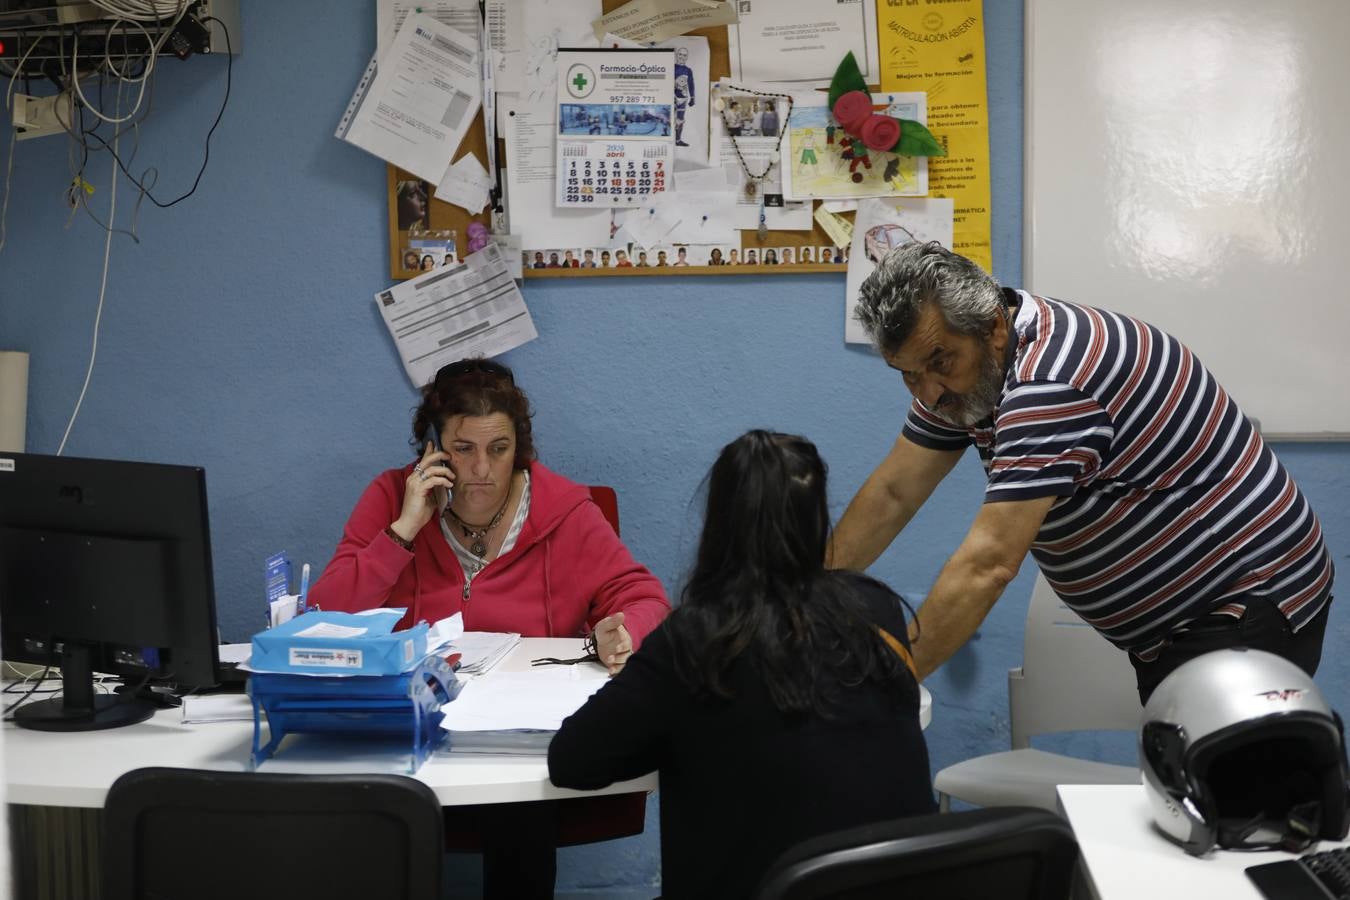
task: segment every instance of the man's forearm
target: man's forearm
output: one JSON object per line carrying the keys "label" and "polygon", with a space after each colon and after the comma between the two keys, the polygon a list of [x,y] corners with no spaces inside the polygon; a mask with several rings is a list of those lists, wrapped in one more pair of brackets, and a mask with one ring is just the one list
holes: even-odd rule
{"label": "man's forearm", "polygon": [[982,567],[954,556],[944,567],[928,596],[916,614],[917,627],[912,623],[910,629],[911,647],[919,678],[924,679],[945,662],[969,640],[1000,596],[1015,573],[1000,567]]}
{"label": "man's forearm", "polygon": [[866,484],[850,503],[833,532],[827,550],[827,566],[831,568],[864,571],[882,554],[914,514],[881,487],[871,484]]}

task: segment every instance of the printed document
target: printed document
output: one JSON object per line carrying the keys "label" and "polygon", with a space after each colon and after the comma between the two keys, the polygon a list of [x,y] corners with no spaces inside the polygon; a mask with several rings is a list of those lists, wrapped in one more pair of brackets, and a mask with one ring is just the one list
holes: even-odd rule
{"label": "printed document", "polygon": [[377,0],[377,60],[382,62],[402,24],[410,13],[421,13],[429,15],[441,23],[469,36],[477,37],[481,21],[478,0],[433,0],[429,2],[414,3],[410,0]]}
{"label": "printed document", "polygon": [[601,38],[608,33],[637,42],[658,42],[701,28],[732,24],[737,21],[737,15],[732,3],[712,3],[705,0],[632,0],[591,23],[596,37]]}
{"label": "printed document", "polygon": [[450,650],[461,654],[459,673],[467,676],[485,674],[503,659],[519,644],[521,638],[520,633],[463,632],[450,641]]}
{"label": "printed document", "polygon": [[421,12],[406,17],[385,58],[379,61],[375,77],[346,128],[339,136],[371,153],[427,181],[438,184],[481,105],[481,79],[478,35],[468,36]]}
{"label": "printed document", "polygon": [[947,156],[929,160],[927,191],[931,197],[950,197],[954,201],[955,231],[951,248],[992,272],[990,195],[991,190],[983,3],[979,0],[951,0],[938,6],[880,6],[882,64],[881,85],[887,91],[924,91],[928,97],[926,122],[947,150]]}
{"label": "printed document", "polygon": [[524,87],[524,0],[487,0],[484,9],[484,22],[492,61],[493,77],[499,92],[516,94]]}
{"label": "printed document", "polygon": [[732,79],[737,82],[772,82],[821,87],[827,86],[846,53],[852,51],[868,84],[879,82],[877,3],[870,0],[752,0],[738,3],[739,25],[727,25],[727,35]]}
{"label": "printed document", "polygon": [[405,369],[414,386],[421,387],[429,382],[441,366],[473,355],[494,356],[535,339],[538,335],[522,296],[497,245],[490,244],[482,250],[466,257],[459,264],[431,271],[376,294],[374,299],[393,338]]}
{"label": "printed document", "polygon": [[610,209],[559,209],[554,205],[555,179],[554,133],[557,127],[551,112],[543,114],[522,107],[506,112],[506,155],[507,195],[510,231],[521,238],[521,249],[528,250],[578,246],[603,246],[610,240]]}

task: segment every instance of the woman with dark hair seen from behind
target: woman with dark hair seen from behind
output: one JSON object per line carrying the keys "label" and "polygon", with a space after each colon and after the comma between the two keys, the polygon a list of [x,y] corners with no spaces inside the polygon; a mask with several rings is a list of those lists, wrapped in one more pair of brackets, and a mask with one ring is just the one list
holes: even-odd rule
{"label": "woman with dark hair seen from behind", "polygon": [[708,477],[705,521],[696,559],[678,607],[617,676],[564,723],[549,747],[550,777],[561,788],[594,789],[659,770],[663,897],[747,897],[775,858],[801,840],[852,826],[935,811],[927,752],[919,721],[919,686],[910,668],[903,601],[883,584],[858,573],[826,570],[824,560],[829,530],[825,466],[811,442],[795,436],[753,430],[724,447]]}
{"label": "woman with dark hair seen from behind", "polygon": [[[412,422],[413,461],[381,473],[364,491],[350,517],[334,556],[310,591],[310,601],[323,609],[353,612],[382,607],[405,607],[399,629],[423,620],[433,623],[459,611],[466,631],[518,633],[526,637],[567,637],[593,633],[599,658],[614,674],[670,610],[661,582],[633,558],[585,487],[547,469],[536,460],[529,402],[508,367],[476,357],[446,365],[424,389]],[[584,799],[455,807],[453,830],[478,829],[484,849],[484,892],[487,897],[552,897],[559,803],[588,803]],[[425,438],[433,429],[444,451]]]}

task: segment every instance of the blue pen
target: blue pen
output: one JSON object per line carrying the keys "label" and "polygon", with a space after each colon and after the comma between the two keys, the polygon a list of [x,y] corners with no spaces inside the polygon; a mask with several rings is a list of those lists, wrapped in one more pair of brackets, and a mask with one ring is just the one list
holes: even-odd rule
{"label": "blue pen", "polygon": [[297,614],[306,612],[307,608],[306,604],[310,573],[310,565],[306,562],[302,567],[300,591],[297,606]]}

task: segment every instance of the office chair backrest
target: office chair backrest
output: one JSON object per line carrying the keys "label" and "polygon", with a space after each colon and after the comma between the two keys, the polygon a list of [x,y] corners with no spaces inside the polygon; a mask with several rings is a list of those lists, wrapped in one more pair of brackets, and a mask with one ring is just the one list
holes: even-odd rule
{"label": "office chair backrest", "polygon": [[804,900],[888,896],[948,900],[1068,900],[1078,849],[1071,828],[1061,818],[1047,811],[1021,807],[1004,807],[903,818],[854,828],[808,840],[788,851],[774,863],[756,891],[756,900]]}
{"label": "office chair backrest", "polygon": [[1139,727],[1142,708],[1137,694],[1135,673],[1126,653],[1110,644],[1059,599],[1042,574],[1038,574],[1033,589],[1027,616],[1022,667],[1009,673],[1009,702],[1013,749],[1027,749],[1032,735],[1081,730],[1134,730]]}
{"label": "office chair backrest", "polygon": [[616,491],[612,487],[600,485],[592,485],[588,488],[592,500],[596,503],[607,520],[618,534],[620,530],[619,525],[619,515]]}
{"label": "office chair backrest", "polygon": [[443,847],[441,806],[433,791],[419,780],[397,775],[305,775],[203,771],[167,768],[143,768],[123,774],[110,788],[104,807],[103,900],[191,897],[195,900],[252,900],[314,898],[364,900],[436,900],[440,894]]}

